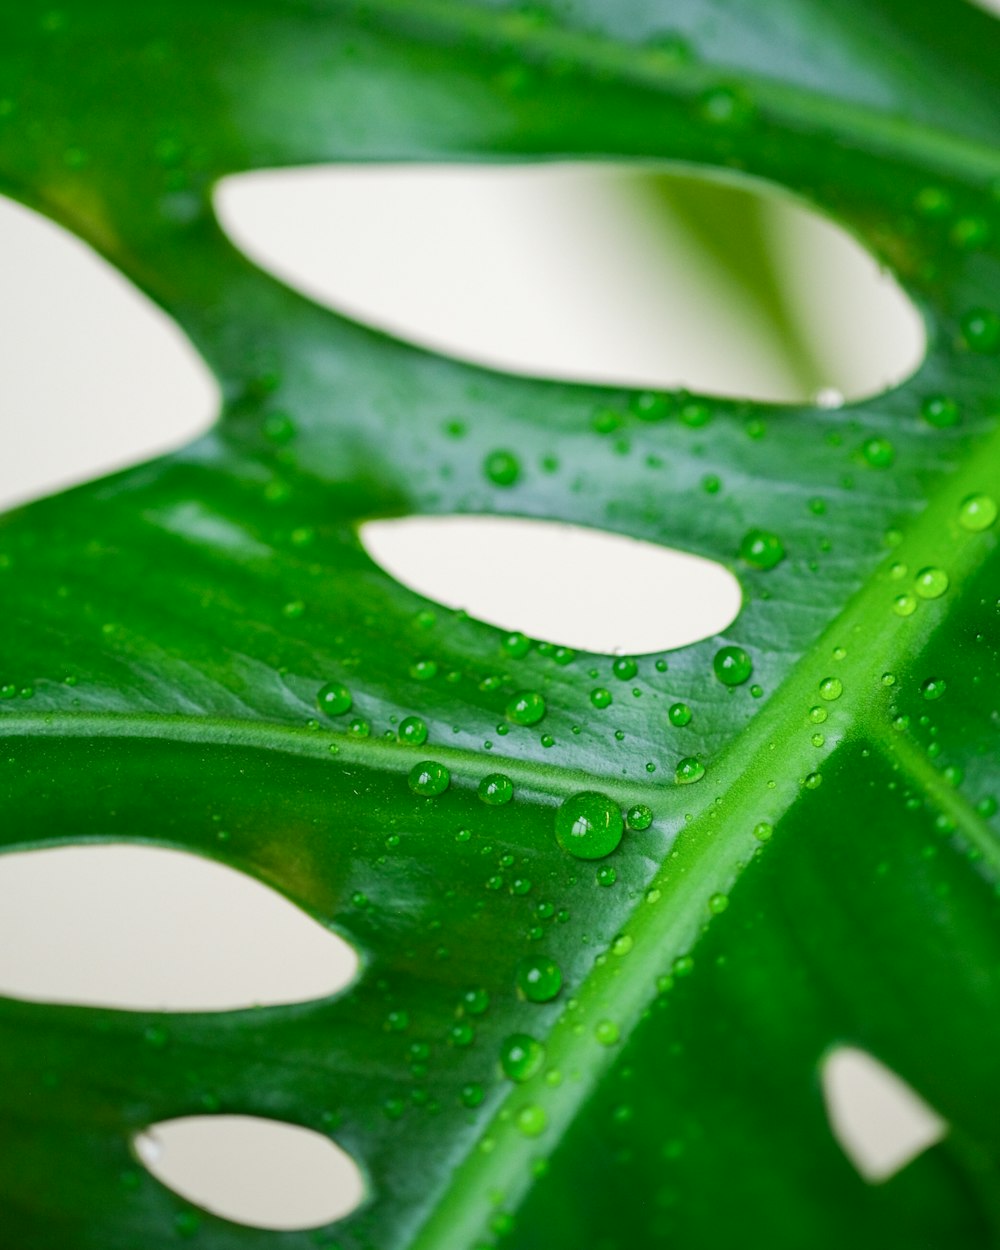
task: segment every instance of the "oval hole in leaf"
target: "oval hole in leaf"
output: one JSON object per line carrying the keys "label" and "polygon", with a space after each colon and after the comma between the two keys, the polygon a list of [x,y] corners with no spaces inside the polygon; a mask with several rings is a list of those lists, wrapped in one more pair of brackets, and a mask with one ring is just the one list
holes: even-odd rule
{"label": "oval hole in leaf", "polygon": [[137,1010],[222,1010],[304,1001],[330,994],[347,986],[357,973],[358,959],[354,949],[271,888],[240,872],[187,852],[140,846],[101,845],[44,849],[0,855],[0,993],[36,1001],[58,1002]]}
{"label": "oval hole in leaf", "polygon": [[99,255],[67,231],[35,212],[0,196],[0,268],[5,276],[0,311],[0,367],[3,377],[3,454],[0,458],[0,506],[23,501],[155,456],[182,445],[209,428],[220,405],[220,391],[208,368],[172,320]]}
{"label": "oval hole in leaf", "polygon": [[372,558],[405,586],[450,608],[460,608],[490,624],[569,647],[608,653],[617,651],[640,654],[683,646],[721,632],[735,619],[742,599],[738,581],[727,569],[711,560],[612,533],[534,519],[469,516],[413,517],[368,522],[361,527],[361,539]]}
{"label": "oval hole in leaf", "polygon": [[851,399],[878,392],[912,374],[923,358],[927,336],[917,311],[895,282],[847,232],[803,204],[762,184],[600,164],[565,163],[522,167],[337,167],[246,173],[222,181],[215,202],[221,225],[257,264],[322,304],[414,343],[474,362],[541,377],[653,387],[676,387],[763,400],[807,402],[819,392]]}
{"label": "oval hole in leaf", "polygon": [[871,1183],[880,1183],[889,1179],[920,1154],[945,1136],[948,1125],[909,1085],[869,1053],[855,1047],[838,1047],[826,1057],[822,1066],[822,1084],[827,1111],[833,1135],[863,1179]]}
{"label": "oval hole in leaf", "polygon": [[314,1131],[279,1121],[249,1116],[212,1115],[180,1118],[155,1124],[134,1138],[135,1152],[151,1174],[179,1196],[223,1218],[252,1227],[279,1230],[314,1228],[344,1217],[358,1206],[364,1194],[364,1182],[355,1161],[331,1140]]}

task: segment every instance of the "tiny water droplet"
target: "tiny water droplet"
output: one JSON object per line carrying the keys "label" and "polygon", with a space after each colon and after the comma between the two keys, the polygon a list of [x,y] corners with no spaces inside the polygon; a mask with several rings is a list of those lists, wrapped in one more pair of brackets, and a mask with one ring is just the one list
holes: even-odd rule
{"label": "tiny water droplet", "polygon": [[925,397],[921,405],[921,416],[927,423],[936,428],[949,428],[957,424],[959,417],[959,409],[955,400],[949,396],[940,394]]}
{"label": "tiny water droplet", "polygon": [[833,677],[827,677],[819,684],[819,691],[821,698],[827,701],[834,701],[841,697],[843,690],[843,684],[840,679]]}
{"label": "tiny water droplet", "polygon": [[684,727],[690,723],[693,715],[690,707],[686,703],[678,702],[670,706],[668,713],[668,717],[672,725],[676,727]]}
{"label": "tiny water droplet", "polygon": [[946,686],[944,679],[938,678],[929,678],[921,684],[921,692],[925,700],[934,701],[940,699],[945,692]]}
{"label": "tiny water droplet", "polygon": [[652,810],[645,804],[637,804],[628,810],[626,818],[628,827],[635,831],[644,831],[651,826],[654,816]]}
{"label": "tiny water droplet", "polygon": [[604,709],[611,705],[612,701],[612,694],[605,688],[598,688],[592,690],[590,696],[590,700],[593,706],[598,709]]}

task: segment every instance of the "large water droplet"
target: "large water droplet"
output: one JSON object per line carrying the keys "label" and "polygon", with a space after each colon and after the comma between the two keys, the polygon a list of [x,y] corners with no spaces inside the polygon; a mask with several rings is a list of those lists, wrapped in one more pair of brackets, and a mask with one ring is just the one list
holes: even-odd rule
{"label": "large water droplet", "polygon": [[578,858],[597,859],[610,855],[618,846],[625,830],[620,807],[607,796],[597,792],[581,792],[564,801],[556,811],[555,824],[556,837],[562,847]]}

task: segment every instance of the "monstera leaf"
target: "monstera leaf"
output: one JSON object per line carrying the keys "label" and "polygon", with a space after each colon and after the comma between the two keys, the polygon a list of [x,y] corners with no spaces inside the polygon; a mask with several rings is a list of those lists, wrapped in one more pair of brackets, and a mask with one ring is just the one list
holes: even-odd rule
{"label": "monstera leaf", "polygon": [[[997,799],[1000,265],[1000,39],[992,16],[954,0],[830,5],[818,0],[558,0],[547,10],[454,0],[92,0],[57,12],[30,2],[6,5],[0,49],[0,165],[6,191],[74,229],[169,310],[219,377],[225,407],[213,432],[182,452],[7,514],[0,529],[2,722],[3,846],[141,839],[213,856],[263,880],[347,937],[363,955],[358,980],[338,998],[253,1011],[168,1015],[1,1002],[3,1244],[33,1250],[156,1250],[189,1235],[207,1247],[516,1247],[993,1245],[1000,1242],[996,1057],[1000,1050]],[[533,160],[570,157],[692,164],[779,183],[848,227],[898,278],[924,313],[931,346],[916,376],[887,394],[840,409],[766,405],[517,379],[420,351],[318,308],[249,264],[215,224],[211,187],[228,172],[311,162]],[[573,522],[684,549],[733,567],[745,602],[726,636],[634,662],[537,644],[427,603],[374,566],[357,539],[361,519],[419,513],[516,515]],[[333,1136],[366,1172],[367,1198],[342,1224],[305,1232],[256,1231],[195,1211],[137,1165],[130,1141],[147,1124],[206,1109],[282,1119]],[[862,1181],[830,1133],[817,1074],[825,1055],[844,1043],[864,1049],[906,1080],[949,1125],[943,1140],[881,1186]],[[643,613],[645,586],[606,588]],[[18,414],[5,414],[3,440],[17,440]]]}

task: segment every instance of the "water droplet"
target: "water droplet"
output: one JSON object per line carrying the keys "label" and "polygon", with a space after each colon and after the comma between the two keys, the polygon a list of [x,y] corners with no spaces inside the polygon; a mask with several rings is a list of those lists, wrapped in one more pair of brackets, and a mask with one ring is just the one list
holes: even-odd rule
{"label": "water droplet", "polygon": [[626,818],[628,827],[635,831],[644,831],[651,826],[654,816],[652,810],[645,804],[637,804],[628,810]]}
{"label": "water droplet", "polygon": [[728,686],[734,686],[747,682],[752,672],[752,663],[749,656],[742,648],[735,646],[727,646],[720,649],[716,654],[713,661],[714,672],[719,681]]}
{"label": "water droplet", "polygon": [[428,730],[426,724],[421,718],[414,716],[403,718],[398,729],[399,741],[418,746],[426,742],[428,735]]}
{"label": "water droplet", "polygon": [[729,900],[727,895],[720,893],[716,893],[711,896],[708,904],[710,912],[714,915],[720,914],[728,908]]}
{"label": "water droplet", "polygon": [[520,476],[520,464],[517,458],[512,452],[504,450],[496,450],[487,455],[484,464],[484,472],[487,478],[497,486],[506,487],[512,486]]}
{"label": "water droplet", "polygon": [[964,341],[969,350],[982,354],[990,354],[1000,349],[1000,317],[992,310],[979,308],[968,311],[961,319],[961,330]]}
{"label": "water droplet", "polygon": [[739,555],[748,564],[760,570],[771,570],[784,559],[786,554],[783,544],[776,534],[757,528],[749,530],[742,540],[739,549]]}
{"label": "water droplet", "polygon": [[284,412],[273,412],[265,417],[263,425],[263,432],[266,439],[275,444],[285,444],[292,440],[297,432],[295,424],[290,415]]}
{"label": "water droplet", "polygon": [[597,884],[603,887],[609,887],[615,884],[617,877],[617,871],[613,866],[603,865],[596,871],[596,878]]}
{"label": "water droplet", "polygon": [[602,1020],[595,1026],[594,1035],[596,1039],[601,1045],[610,1047],[616,1044],[620,1039],[620,1030],[618,1025],[614,1022],[610,1020]]}
{"label": "water droplet", "polygon": [[423,659],[414,663],[409,670],[410,676],[416,680],[423,681],[428,681],[434,678],[438,671],[438,665],[434,660]]}
{"label": "water droplet", "polygon": [[702,95],[699,105],[699,110],[703,119],[712,125],[722,128],[735,128],[749,123],[754,111],[752,100],[741,90],[727,86],[719,86],[709,90]]}
{"label": "water droplet", "polygon": [[522,691],[515,695],[508,703],[506,707],[506,718],[516,724],[526,726],[537,724],[546,714],[546,704],[542,695],[533,691]]}
{"label": "water droplet", "polygon": [[753,834],[758,841],[765,842],[769,840],[773,834],[773,825],[769,822],[761,821],[754,827]]}
{"label": "water droplet", "polygon": [[490,999],[488,991],[482,988],[475,988],[468,991],[463,995],[460,1005],[460,1010],[468,1015],[479,1016],[485,1013],[489,1007]]}
{"label": "water droplet", "polygon": [[958,405],[954,399],[941,393],[925,397],[921,405],[921,415],[926,422],[936,428],[948,428],[953,426],[958,422],[959,416]]}
{"label": "water droplet", "polygon": [[450,772],[446,767],[433,761],[424,761],[415,765],[409,773],[408,782],[410,788],[416,795],[433,797],[441,794],[447,789],[450,783]]}
{"label": "water droplet", "polygon": [[529,638],[521,632],[514,632],[507,635],[503,641],[503,649],[511,658],[519,659],[527,655],[531,648],[531,643]]}
{"label": "water droplet", "polygon": [[818,705],[811,708],[809,714],[809,720],[815,724],[820,724],[826,721],[828,717],[828,711],[823,707]]}
{"label": "water droplet", "polygon": [[935,567],[926,567],[918,572],[915,579],[914,586],[917,594],[922,598],[930,600],[937,599],[945,594],[949,585],[949,578],[943,570]]}
{"label": "water droplet", "polygon": [[705,767],[696,757],[686,757],[678,763],[675,772],[675,781],[679,784],[690,784],[698,781],[705,776]]}
{"label": "water droplet", "polygon": [[833,701],[841,697],[843,690],[843,685],[840,679],[833,677],[827,677],[820,682],[819,689],[820,697],[827,701]]}
{"label": "water droplet", "polygon": [[612,695],[606,688],[596,688],[591,691],[590,700],[593,706],[598,709],[604,709],[611,705],[612,701]]}
{"label": "water droplet", "polygon": [[463,1106],[470,1109],[480,1106],[484,1100],[485,1092],[482,1086],[476,1083],[470,1083],[463,1086],[460,1093],[460,1099]]}
{"label": "water droplet", "polygon": [[522,997],[531,1002],[539,1003],[548,1002],[557,996],[562,986],[563,978],[559,965],[547,957],[533,957],[520,961],[516,974],[516,986]]}
{"label": "water droplet", "polygon": [[352,705],[352,696],[346,686],[338,683],[328,683],[320,688],[317,695],[317,703],[321,711],[330,716],[337,716],[349,711]]}
{"label": "water droplet", "polygon": [[959,524],[965,529],[972,532],[980,532],[989,528],[995,523],[998,513],[997,504],[990,496],[983,494],[974,494],[969,496],[962,502],[959,513]]}
{"label": "water droplet", "polygon": [[898,615],[902,617],[908,617],[916,610],[917,604],[915,597],[908,593],[902,593],[893,599],[893,611]]}
{"label": "water droplet", "polygon": [[617,957],[623,957],[629,954],[633,948],[634,940],[630,934],[621,934],[615,938],[611,946],[611,953]]}
{"label": "water droplet", "polygon": [[516,1122],[518,1130],[525,1136],[533,1138],[541,1135],[545,1130],[547,1123],[547,1115],[543,1108],[532,1104],[521,1109],[517,1115]]}
{"label": "water droplet", "polygon": [[630,680],[636,676],[638,668],[635,658],[622,656],[615,659],[612,665],[612,669],[614,676],[620,680]]}
{"label": "water droplet", "polygon": [[507,1037],[500,1045],[500,1065],[503,1072],[508,1078],[517,1083],[523,1083],[539,1072],[544,1064],[545,1050],[541,1043],[529,1035],[522,1033],[518,1033]]}
{"label": "water droplet", "polygon": [[477,789],[478,796],[482,802],[490,806],[499,806],[509,803],[513,797],[514,788],[510,778],[503,774],[496,773],[488,775],[481,780]]}
{"label": "water droplet", "polygon": [[821,774],[815,772],[807,775],[803,783],[807,789],[816,789],[822,784],[822,778]]}
{"label": "water droplet", "polygon": [[936,678],[929,678],[922,683],[921,688],[921,692],[924,699],[933,701],[941,698],[945,691],[946,685],[944,679]]}
{"label": "water droplet", "polygon": [[669,708],[668,717],[672,725],[676,727],[684,727],[690,723],[693,715],[691,709],[686,703],[680,702],[674,704]]}
{"label": "water droplet", "polygon": [[565,800],[555,813],[556,838],[563,849],[579,858],[596,859],[609,855],[617,848],[623,835],[624,827],[620,809],[609,797],[597,792],[581,792]]}

